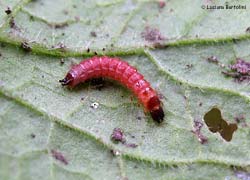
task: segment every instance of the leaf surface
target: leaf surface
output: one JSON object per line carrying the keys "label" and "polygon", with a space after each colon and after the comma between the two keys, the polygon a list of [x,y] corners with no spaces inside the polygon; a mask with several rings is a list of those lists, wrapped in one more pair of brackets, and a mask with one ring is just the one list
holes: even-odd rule
{"label": "leaf surface", "polygon": [[[221,73],[239,58],[250,61],[249,35],[246,30],[249,25],[250,10],[203,10],[201,5],[212,5],[210,1],[191,0],[179,1],[167,1],[165,7],[160,8],[157,1],[125,1],[119,0],[99,1],[68,1],[64,0],[24,1],[12,1],[2,0],[0,4],[0,162],[0,179],[119,179],[123,178],[134,179],[212,179],[236,179],[236,171],[241,170],[247,171],[250,161],[249,123],[250,115],[250,87],[248,82],[237,82]],[[155,124],[128,89],[113,81],[107,81],[101,91],[86,83],[72,89],[62,88],[58,81],[63,78],[72,65],[81,61],[85,57],[90,57],[96,53],[100,55],[110,55],[119,57],[136,67],[162,96],[166,118],[161,125]],[[215,105],[221,110],[223,118],[229,123],[236,123],[235,118],[241,115],[245,118],[245,124],[239,123],[231,141],[227,142],[217,133],[211,133],[202,118]],[[115,144],[110,139],[113,129],[118,127],[123,129],[127,142],[137,144],[136,148],[128,147],[121,143]],[[209,141],[202,145],[193,132],[195,119],[204,124],[200,131]],[[162,37],[160,41],[149,41],[145,37],[147,27]],[[220,65],[208,62],[207,57],[216,56]],[[250,6],[249,1],[238,1],[242,5]],[[8,15],[3,11],[11,7],[12,13]],[[55,158],[53,151],[58,152],[62,158]],[[96,110],[90,106],[95,102],[99,104]],[[225,5],[221,0],[217,5]],[[235,1],[227,1],[233,5]]]}

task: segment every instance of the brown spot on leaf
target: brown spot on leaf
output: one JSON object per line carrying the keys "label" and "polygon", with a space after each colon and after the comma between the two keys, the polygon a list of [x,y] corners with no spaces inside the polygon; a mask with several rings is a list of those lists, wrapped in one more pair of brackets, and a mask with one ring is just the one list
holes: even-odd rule
{"label": "brown spot on leaf", "polygon": [[165,37],[160,33],[159,29],[150,27],[148,26],[146,26],[144,30],[141,34],[142,36],[146,41],[156,43],[160,41],[165,40]]}
{"label": "brown spot on leaf", "polygon": [[232,137],[233,137],[233,133],[237,130],[237,125],[234,123],[228,123],[222,118],[221,111],[217,108],[213,108],[205,114],[204,117],[205,122],[211,132],[216,133],[216,132],[220,133],[221,137],[227,141],[231,141]]}
{"label": "brown spot on leaf", "polygon": [[93,37],[97,37],[97,36],[96,32],[92,31],[91,30],[90,35]]}
{"label": "brown spot on leaf", "polygon": [[65,23],[55,24],[52,26],[56,29],[64,28],[68,26],[68,23],[67,22],[63,22]]}
{"label": "brown spot on leaf", "polygon": [[[161,48],[166,48],[170,45],[164,44],[161,42],[155,42],[152,44],[154,48],[163,49]],[[145,47],[147,47],[146,45]]]}
{"label": "brown spot on leaf", "polygon": [[60,161],[61,162],[66,165],[68,164],[68,162],[64,156],[61,152],[55,150],[51,150],[52,155],[55,159]]}
{"label": "brown spot on leaf", "polygon": [[21,43],[21,47],[24,51],[29,52],[32,50],[32,49],[28,42],[25,41]]}
{"label": "brown spot on leaf", "polygon": [[189,69],[193,68],[194,65],[192,64],[186,64],[186,68]]}
{"label": "brown spot on leaf", "polygon": [[201,133],[201,130],[203,126],[203,123],[202,122],[198,120],[194,120],[193,130],[190,132],[193,132],[196,136],[197,137],[199,142],[202,144],[203,144],[207,143],[208,139],[208,138]]}
{"label": "brown spot on leaf", "polygon": [[215,56],[211,56],[207,58],[207,60],[208,62],[218,64],[218,62],[219,62],[217,57]]}
{"label": "brown spot on leaf", "polygon": [[120,128],[116,128],[112,131],[114,132],[111,134],[111,140],[116,143],[119,143],[120,142],[127,147],[132,148],[136,148],[138,145],[134,143],[132,143],[126,142],[126,139],[122,129]]}
{"label": "brown spot on leaf", "polygon": [[236,118],[234,118],[237,123],[245,122],[245,116],[241,114],[236,116],[234,117]]}

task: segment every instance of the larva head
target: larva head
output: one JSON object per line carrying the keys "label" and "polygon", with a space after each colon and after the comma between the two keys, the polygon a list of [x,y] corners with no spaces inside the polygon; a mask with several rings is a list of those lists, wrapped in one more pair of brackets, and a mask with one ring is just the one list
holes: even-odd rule
{"label": "larva head", "polygon": [[161,106],[161,103],[158,97],[159,96],[153,96],[153,98],[152,96],[148,102],[148,109],[150,112],[151,116],[153,119],[155,121],[159,123],[161,123],[163,121],[164,117],[164,112]]}
{"label": "larva head", "polygon": [[164,112],[161,106],[160,106],[156,109],[154,109],[150,111],[151,116],[155,122],[156,121],[157,123],[161,123],[164,119]]}
{"label": "larva head", "polygon": [[73,86],[73,83],[74,79],[71,73],[68,73],[64,79],[58,81],[63,85],[61,86]]}

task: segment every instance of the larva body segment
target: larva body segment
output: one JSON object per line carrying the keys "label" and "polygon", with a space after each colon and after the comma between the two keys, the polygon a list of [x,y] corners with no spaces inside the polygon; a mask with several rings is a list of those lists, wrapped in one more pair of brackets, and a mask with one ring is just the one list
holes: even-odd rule
{"label": "larva body segment", "polygon": [[77,65],[73,66],[67,74],[65,78],[59,81],[63,85],[68,85],[69,87],[73,87],[80,83],[93,78],[104,77],[116,80],[127,87],[129,89],[137,96],[139,100],[143,105],[146,110],[149,111],[152,117],[155,121],[159,123],[163,121],[164,115],[163,109],[162,109],[160,100],[155,90],[151,88],[150,84],[144,78],[135,68],[131,66],[126,62],[123,61],[118,58],[113,58],[105,56],[99,57],[95,56],[95,57],[90,58],[81,62]]}

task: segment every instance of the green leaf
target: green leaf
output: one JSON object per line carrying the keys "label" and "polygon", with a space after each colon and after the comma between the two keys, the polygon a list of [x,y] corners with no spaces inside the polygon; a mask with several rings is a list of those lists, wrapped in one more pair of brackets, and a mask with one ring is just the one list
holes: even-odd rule
{"label": "green leaf", "polygon": [[[250,18],[250,1],[227,1],[231,5],[246,5],[247,9],[203,10],[201,5],[225,5],[224,1],[213,2],[196,0],[168,1],[162,9],[156,1],[129,1],[115,0],[77,1],[55,0],[31,1],[25,0],[15,1],[1,0],[0,5],[0,148],[0,179],[146,179],[237,179],[237,172],[242,172],[246,177],[250,161],[249,121],[250,117],[250,89],[249,82],[238,82],[222,74],[238,57],[250,61],[249,35],[247,31]],[[156,125],[128,89],[113,81],[107,81],[101,91],[86,83],[72,89],[62,88],[59,82],[74,63],[79,63],[85,57],[90,57],[96,53],[100,55],[109,55],[119,57],[136,67],[162,96],[166,118],[161,125]],[[237,124],[238,128],[229,142],[224,140],[219,133],[211,132],[202,117],[213,107],[220,108],[224,120],[228,123],[235,123],[235,117],[244,116],[246,122]],[[135,149],[121,143],[115,144],[110,138],[114,128],[122,128],[127,142],[137,144]],[[207,138],[207,143],[201,144],[194,132],[194,122],[197,120],[203,124],[200,133]],[[144,36],[148,29],[162,38],[157,40],[149,40]],[[216,56],[220,64],[207,62],[207,57]],[[98,109],[90,108],[93,102],[99,103]],[[13,11],[8,15],[4,12],[8,7]]]}

